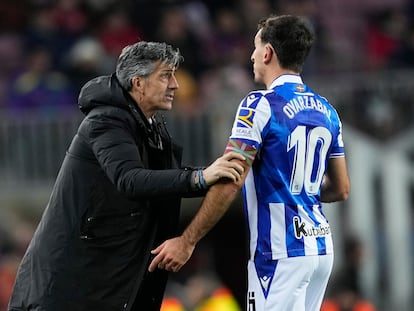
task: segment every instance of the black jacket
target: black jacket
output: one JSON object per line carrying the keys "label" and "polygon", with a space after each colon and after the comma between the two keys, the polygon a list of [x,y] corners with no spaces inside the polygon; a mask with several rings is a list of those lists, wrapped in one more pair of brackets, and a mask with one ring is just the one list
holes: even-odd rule
{"label": "black jacket", "polygon": [[79,96],[79,106],[86,116],[80,125],[63,162],[47,207],[19,268],[14,289],[8,310],[65,311],[84,311],[159,310],[168,274],[160,270],[148,274],[147,269],[151,258],[150,251],[162,241],[176,234],[181,197],[201,195],[191,183],[192,170],[181,167],[181,148],[173,144],[163,122],[157,121],[155,127],[150,125],[127,92],[123,90],[114,75],[96,78],[85,85]]}

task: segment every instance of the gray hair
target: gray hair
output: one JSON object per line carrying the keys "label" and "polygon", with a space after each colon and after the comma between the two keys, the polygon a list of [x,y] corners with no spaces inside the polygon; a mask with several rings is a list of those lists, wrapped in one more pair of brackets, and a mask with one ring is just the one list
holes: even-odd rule
{"label": "gray hair", "polygon": [[140,41],[140,42],[125,47],[122,51],[118,59],[116,69],[116,75],[121,85],[125,90],[130,91],[132,87],[132,77],[147,77],[154,71],[158,64],[157,63],[173,65],[176,69],[183,60],[183,58],[178,49],[174,49],[172,46],[165,43]]}

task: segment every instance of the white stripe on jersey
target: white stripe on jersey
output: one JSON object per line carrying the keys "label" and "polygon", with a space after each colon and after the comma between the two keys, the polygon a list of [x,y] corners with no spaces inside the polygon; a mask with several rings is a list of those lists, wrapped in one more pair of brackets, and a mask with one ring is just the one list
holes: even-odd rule
{"label": "white stripe on jersey", "polygon": [[[309,237],[304,237],[304,241],[305,243],[304,247],[305,251],[305,254],[310,255],[317,255],[317,249],[318,249],[315,237],[311,236],[307,236]],[[304,209],[303,206],[299,205],[298,208],[298,214],[303,222],[307,222],[306,223],[311,225],[312,226],[314,225],[313,221],[308,214]]]}
{"label": "white stripe on jersey", "polygon": [[329,156],[329,158],[338,158],[346,156],[343,154],[345,153],[331,153]]}
{"label": "white stripe on jersey", "polygon": [[[325,226],[330,226],[326,217],[324,217],[320,210],[318,205],[314,205],[313,207],[314,215],[317,221],[321,224]],[[333,253],[333,248],[332,233],[328,234],[330,235],[325,236],[326,253]]]}
{"label": "white stripe on jersey", "polygon": [[284,203],[270,203],[269,206],[271,218],[271,243],[272,257],[273,259],[278,258],[284,258],[288,256],[286,245],[286,238],[285,207]]}
{"label": "white stripe on jersey", "polygon": [[250,255],[252,259],[254,256],[257,244],[258,234],[258,215],[257,200],[256,187],[254,181],[254,177],[252,171],[249,171],[246,177],[244,185],[245,199],[245,206],[248,222],[250,233]]}

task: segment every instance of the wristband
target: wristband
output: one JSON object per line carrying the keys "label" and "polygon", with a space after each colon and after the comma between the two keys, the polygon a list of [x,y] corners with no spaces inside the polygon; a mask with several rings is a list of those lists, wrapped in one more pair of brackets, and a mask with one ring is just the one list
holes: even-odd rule
{"label": "wristband", "polygon": [[204,190],[208,188],[202,174],[203,170],[201,169],[199,169],[198,172],[198,184],[200,188]]}

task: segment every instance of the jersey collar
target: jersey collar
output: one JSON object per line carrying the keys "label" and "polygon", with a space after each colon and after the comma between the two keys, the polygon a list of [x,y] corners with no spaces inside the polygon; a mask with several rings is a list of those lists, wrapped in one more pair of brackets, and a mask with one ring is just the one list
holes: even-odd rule
{"label": "jersey collar", "polygon": [[283,74],[275,79],[271,84],[269,88],[269,89],[273,89],[274,87],[282,85],[285,83],[294,83],[303,84],[302,80],[300,76],[301,75],[289,74]]}

